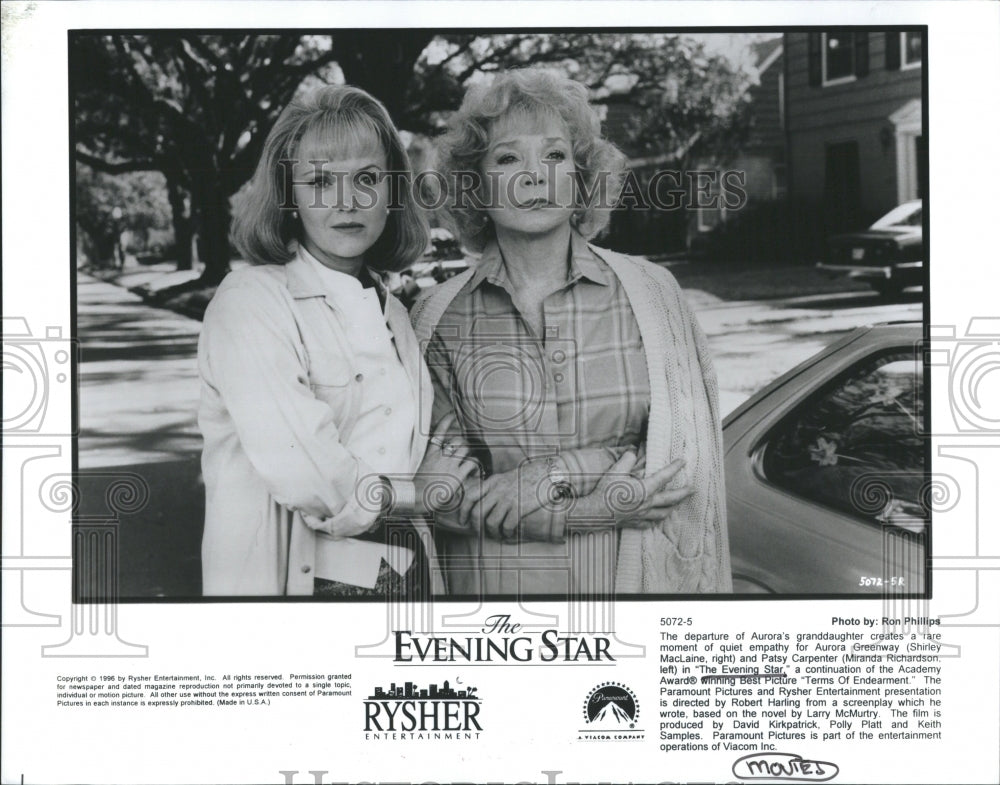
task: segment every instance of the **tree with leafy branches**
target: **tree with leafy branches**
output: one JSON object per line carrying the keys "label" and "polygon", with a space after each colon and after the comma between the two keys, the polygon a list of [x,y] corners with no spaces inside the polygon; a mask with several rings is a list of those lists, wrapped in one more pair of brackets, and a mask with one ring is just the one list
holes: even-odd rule
{"label": "tree with leafy branches", "polygon": [[522,33],[487,35],[385,29],[336,31],[325,35],[160,32],[147,34],[71,35],[71,92],[74,102],[75,159],[106,175],[145,171],[161,172],[165,178],[180,268],[190,268],[191,236],[197,235],[199,256],[205,267],[200,284],[216,284],[227,272],[231,254],[228,238],[231,219],[230,199],[251,176],[267,134],[283,107],[297,92],[319,83],[343,81],[366,89],[382,101],[402,130],[432,136],[440,132],[449,112],[457,107],[468,85],[504,68],[542,65],[557,68],[588,85],[597,104],[627,101],[633,109],[623,144],[631,154],[723,152],[737,143],[745,127],[744,75],[721,57],[708,55],[701,43],[679,35],[589,33],[554,34]]}

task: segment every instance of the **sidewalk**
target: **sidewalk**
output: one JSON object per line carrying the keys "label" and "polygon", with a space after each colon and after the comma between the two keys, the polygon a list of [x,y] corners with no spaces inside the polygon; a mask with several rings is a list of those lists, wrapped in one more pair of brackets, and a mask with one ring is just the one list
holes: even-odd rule
{"label": "sidewalk", "polygon": [[80,342],[79,389],[79,420],[80,515],[108,515],[107,496],[109,486],[124,474],[137,475],[148,490],[148,500],[132,513],[120,517],[117,540],[120,597],[126,598],[161,596],[180,598],[201,595],[200,546],[204,513],[204,492],[200,469],[201,438],[195,423],[199,391],[196,356],[200,322],[163,309],[150,307],[124,288],[77,273],[77,336]]}
{"label": "sidewalk", "polygon": [[104,269],[86,273],[95,279],[112,283],[117,286],[131,290],[141,287],[147,287],[154,290],[183,283],[196,278],[200,275],[200,271],[194,270],[177,271],[175,261],[163,261],[155,264],[143,265],[129,264],[123,269]]}
{"label": "sidewalk", "polygon": [[81,468],[134,465],[173,460],[200,453],[202,443],[195,423],[199,391],[196,362],[197,342],[201,323],[168,310],[151,307],[121,286],[103,282],[82,273],[77,276],[77,333],[82,351],[79,378],[81,433],[79,443]]}

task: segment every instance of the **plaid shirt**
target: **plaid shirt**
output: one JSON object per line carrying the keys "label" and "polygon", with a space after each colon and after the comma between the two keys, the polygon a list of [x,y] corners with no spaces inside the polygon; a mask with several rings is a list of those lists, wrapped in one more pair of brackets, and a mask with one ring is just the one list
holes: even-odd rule
{"label": "plaid shirt", "polygon": [[[571,240],[568,282],[543,300],[544,336],[535,335],[512,301],[512,288],[497,244],[487,247],[472,276],[445,311],[427,348],[426,356],[435,390],[433,425],[453,411],[457,414],[460,427],[489,474],[514,471],[526,460],[554,454],[560,455],[578,492],[585,493],[627,448],[636,448],[644,442],[650,403],[649,380],[641,335],[622,285],[607,265],[589,249],[583,237],[574,232]],[[560,540],[563,526],[552,515],[548,532],[522,530],[522,537]],[[498,556],[513,547],[523,556],[524,546],[483,540],[483,555]],[[565,558],[564,544],[538,542],[531,545]],[[542,591],[566,591],[555,587]]]}

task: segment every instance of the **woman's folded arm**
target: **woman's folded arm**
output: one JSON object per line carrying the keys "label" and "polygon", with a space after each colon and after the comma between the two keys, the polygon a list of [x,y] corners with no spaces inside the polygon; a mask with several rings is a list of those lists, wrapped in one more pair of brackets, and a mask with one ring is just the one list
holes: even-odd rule
{"label": "woman's folded arm", "polygon": [[206,312],[201,341],[208,382],[220,393],[245,453],[272,497],[283,506],[300,511],[308,524],[336,536],[352,536],[371,528],[381,507],[382,482],[376,473],[342,445],[331,407],[314,395],[309,383],[306,362],[294,337],[295,325],[281,294],[258,282],[247,282],[219,291]]}

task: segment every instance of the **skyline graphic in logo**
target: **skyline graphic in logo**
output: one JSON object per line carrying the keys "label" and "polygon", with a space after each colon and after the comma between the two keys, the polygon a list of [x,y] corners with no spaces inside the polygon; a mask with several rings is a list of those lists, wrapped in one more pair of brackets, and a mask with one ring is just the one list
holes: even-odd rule
{"label": "skyline graphic in logo", "polygon": [[377,686],[364,701],[366,738],[391,740],[402,739],[426,740],[437,739],[476,739],[482,730],[479,716],[482,704],[477,687],[465,685],[456,691],[447,679],[440,685],[432,683],[423,688],[410,680],[400,684],[393,682],[387,687]]}
{"label": "skyline graphic in logo", "polygon": [[442,685],[429,684],[427,688],[418,689],[415,683],[408,681],[399,687],[393,681],[387,690],[382,687],[376,687],[372,695],[368,696],[369,700],[399,699],[418,700],[472,699],[479,700],[476,694],[479,690],[475,687],[467,687],[458,691],[451,688],[449,680],[445,680]]}

